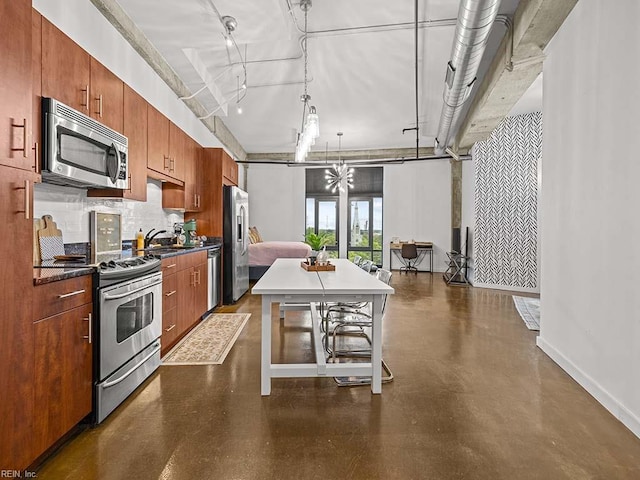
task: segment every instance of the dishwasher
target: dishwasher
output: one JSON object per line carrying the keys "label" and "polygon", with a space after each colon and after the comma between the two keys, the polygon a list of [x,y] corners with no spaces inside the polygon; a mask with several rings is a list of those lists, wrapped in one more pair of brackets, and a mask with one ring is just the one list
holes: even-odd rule
{"label": "dishwasher", "polygon": [[220,299],[220,248],[214,248],[209,250],[208,251],[208,312],[216,308]]}

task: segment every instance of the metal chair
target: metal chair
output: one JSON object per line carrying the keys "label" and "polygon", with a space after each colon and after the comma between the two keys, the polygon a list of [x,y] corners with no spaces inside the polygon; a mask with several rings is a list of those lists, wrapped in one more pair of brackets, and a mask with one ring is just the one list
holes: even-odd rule
{"label": "metal chair", "polygon": [[[329,321],[334,325],[331,333],[332,339],[332,345],[330,352],[332,362],[337,362],[337,357],[354,358],[371,357],[371,339],[367,331],[371,329],[372,325],[372,314],[370,310],[370,304],[366,304],[370,311],[361,310],[357,312],[328,312]],[[356,348],[338,349],[336,345],[336,340],[338,336],[352,336],[364,338],[368,344],[368,347],[362,348]],[[366,385],[371,383],[370,377],[334,377],[334,379],[339,386],[347,386]],[[389,270],[379,269],[376,274],[377,278],[387,284],[390,284],[392,274]],[[386,374],[382,379],[383,384],[393,381],[393,374],[386,363],[383,358],[382,363],[382,368]],[[386,306],[387,296],[385,295],[383,300],[382,311],[383,317]]]}
{"label": "metal chair", "polygon": [[418,270],[416,266],[418,258],[417,246],[413,243],[403,243],[401,249],[401,257],[403,265],[400,269],[401,273],[403,271],[407,272],[412,271],[417,274]]}

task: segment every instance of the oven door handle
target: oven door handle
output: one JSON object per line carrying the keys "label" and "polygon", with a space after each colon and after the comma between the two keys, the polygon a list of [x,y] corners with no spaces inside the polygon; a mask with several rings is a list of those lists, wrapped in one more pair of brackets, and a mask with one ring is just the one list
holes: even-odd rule
{"label": "oven door handle", "polygon": [[139,292],[148,288],[152,286],[157,285],[161,283],[161,280],[160,282],[156,282],[131,291],[126,292],[121,294],[113,295],[104,294],[103,298],[107,300],[113,300],[120,299],[135,293]]}
{"label": "oven door handle", "polygon": [[103,388],[107,388],[119,384],[127,378],[134,372],[144,364],[148,360],[158,352],[160,351],[161,347],[159,343],[157,343],[153,351],[146,356],[137,364],[130,369],[119,378],[117,380],[106,382],[102,385]]}

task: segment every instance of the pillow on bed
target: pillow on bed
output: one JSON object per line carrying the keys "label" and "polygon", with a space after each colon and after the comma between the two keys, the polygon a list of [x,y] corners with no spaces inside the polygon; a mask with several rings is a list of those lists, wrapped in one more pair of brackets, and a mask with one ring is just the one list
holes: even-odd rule
{"label": "pillow on bed", "polygon": [[255,226],[249,228],[249,233],[250,243],[254,244],[263,242],[263,241],[256,227]]}

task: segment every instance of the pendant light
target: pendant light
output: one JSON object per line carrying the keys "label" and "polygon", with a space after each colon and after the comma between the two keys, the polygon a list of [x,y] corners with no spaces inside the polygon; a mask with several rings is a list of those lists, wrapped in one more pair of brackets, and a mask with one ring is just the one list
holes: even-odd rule
{"label": "pendant light", "polygon": [[354,168],[348,166],[343,162],[341,162],[341,139],[344,132],[338,132],[337,134],[339,142],[338,155],[338,162],[334,164],[332,169],[325,169],[325,178],[327,181],[326,189],[334,193],[338,190],[342,193],[346,192],[345,185],[349,188],[353,188],[353,178]]}

